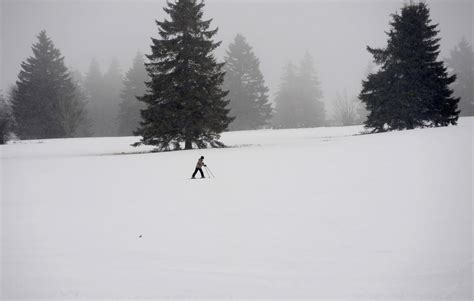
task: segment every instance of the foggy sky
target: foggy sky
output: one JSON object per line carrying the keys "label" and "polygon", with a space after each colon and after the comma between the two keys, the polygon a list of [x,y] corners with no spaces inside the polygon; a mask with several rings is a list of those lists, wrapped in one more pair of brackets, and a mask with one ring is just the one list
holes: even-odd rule
{"label": "foggy sky", "polygon": [[[213,18],[212,27],[220,27],[216,39],[223,43],[216,53],[218,58],[222,60],[225,52],[237,33],[243,34],[260,60],[262,71],[272,99],[278,87],[283,67],[290,59],[297,64],[307,50],[313,56],[326,103],[335,99],[337,93],[346,92],[350,96],[359,94],[364,73],[371,58],[365,46],[384,47],[388,38],[385,33],[389,28],[390,14],[397,12],[408,1],[369,1],[365,0],[339,1],[245,0],[206,0],[205,18]],[[86,73],[93,57],[100,62],[103,73],[114,57],[119,60],[123,73],[128,70],[137,51],[150,54],[151,37],[159,37],[155,19],[161,20],[166,16],[162,9],[167,1],[159,0],[111,1],[107,0],[38,1],[28,0],[0,0],[1,35],[0,46],[0,88],[5,90],[16,81],[21,62],[32,55],[31,46],[37,41],[36,35],[44,28],[64,57],[67,67]],[[449,56],[449,52],[464,36],[471,44],[473,33],[473,5],[471,0],[425,1],[431,9],[431,16],[434,23],[439,23],[442,58]]]}

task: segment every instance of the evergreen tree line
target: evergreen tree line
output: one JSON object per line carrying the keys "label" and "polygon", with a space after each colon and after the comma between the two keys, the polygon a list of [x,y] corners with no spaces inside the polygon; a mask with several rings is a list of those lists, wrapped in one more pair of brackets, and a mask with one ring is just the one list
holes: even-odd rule
{"label": "evergreen tree line", "polygon": [[64,58],[43,29],[37,37],[38,41],[32,47],[33,55],[22,63],[20,72],[16,83],[7,94],[0,93],[0,141],[3,145],[12,134],[21,139],[36,139],[99,136],[122,136],[131,135],[138,126],[142,106],[135,98],[145,93],[145,82],[148,78],[145,69],[143,55],[137,54],[129,71],[123,76],[117,61],[113,60],[107,71],[102,75],[98,62],[93,58],[89,70],[85,76],[76,70],[69,71],[64,62]]}
{"label": "evergreen tree line", "polygon": [[[103,75],[98,62],[93,60],[85,77],[76,71],[71,72],[65,67],[64,58],[44,31],[40,32],[37,43],[32,46],[33,55],[23,62],[17,82],[9,94],[0,98],[0,133],[4,140],[12,131],[21,139],[97,136],[141,135],[140,143],[156,145],[160,149],[220,146],[219,135],[222,131],[256,129],[272,126],[278,128],[316,127],[327,124],[326,110],[322,101],[322,93],[312,56],[307,52],[296,67],[291,61],[285,67],[272,109],[268,92],[259,66],[260,62],[245,38],[239,34],[229,46],[223,64],[217,61],[212,52],[221,44],[212,40],[218,29],[211,29],[211,20],[202,20],[204,3],[196,0],[178,0],[167,4],[164,9],[170,18],[157,22],[160,37],[152,38],[151,53],[145,62],[143,55],[137,54],[129,71],[123,76],[117,61],[113,62]],[[438,25],[431,24],[428,7],[423,3],[415,4],[405,4],[400,13],[393,14],[386,49],[367,48],[378,67],[376,72],[368,71],[358,101],[341,94],[336,101],[334,117],[342,125],[361,123],[366,116],[365,126],[376,131],[456,124],[459,112],[465,116],[473,114],[473,95],[472,91],[473,61],[472,47],[464,40],[451,51],[451,57],[444,62],[438,60],[439,50]]]}
{"label": "evergreen tree line", "polygon": [[145,82],[148,78],[145,70],[144,61],[144,56],[138,52],[133,61],[131,68],[123,75],[118,62],[115,58],[103,74],[99,64],[94,58],[91,62],[89,69],[84,78],[81,75],[78,81],[78,85],[86,96],[89,112],[89,132],[91,136],[101,137],[108,136],[127,136],[132,135],[134,130],[138,127],[140,111],[143,107],[137,100],[136,97],[145,94]]}

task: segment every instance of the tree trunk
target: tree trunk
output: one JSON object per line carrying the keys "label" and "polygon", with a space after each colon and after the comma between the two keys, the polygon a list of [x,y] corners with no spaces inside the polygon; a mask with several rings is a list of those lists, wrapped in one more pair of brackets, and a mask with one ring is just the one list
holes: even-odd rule
{"label": "tree trunk", "polygon": [[192,140],[188,138],[188,139],[185,140],[185,149],[192,149]]}

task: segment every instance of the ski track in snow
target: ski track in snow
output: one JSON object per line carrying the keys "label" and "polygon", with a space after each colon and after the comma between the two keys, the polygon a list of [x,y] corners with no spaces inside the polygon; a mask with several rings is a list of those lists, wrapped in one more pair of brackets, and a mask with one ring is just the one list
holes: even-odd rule
{"label": "ski track in snow", "polygon": [[[223,133],[222,140],[229,148],[152,153],[152,147],[131,147],[137,137],[67,139],[17,142],[0,147],[2,236],[1,300],[30,299],[109,299],[212,298],[225,299],[256,298],[368,300],[470,300],[472,296],[472,155],[474,118],[461,118],[459,126],[453,127],[361,135],[362,127],[246,131]],[[188,181],[201,154],[217,178]]]}

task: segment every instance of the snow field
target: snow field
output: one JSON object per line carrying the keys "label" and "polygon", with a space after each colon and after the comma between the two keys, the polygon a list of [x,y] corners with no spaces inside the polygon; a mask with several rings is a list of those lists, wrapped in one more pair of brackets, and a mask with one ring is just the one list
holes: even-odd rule
{"label": "snow field", "polygon": [[[137,138],[99,138],[28,141],[1,146],[2,194],[2,296],[5,300],[46,298],[73,299],[216,298],[296,298],[360,300],[389,299],[469,300],[472,296],[472,144],[474,120],[465,118],[455,127],[352,136],[362,131],[360,127],[249,131],[224,133],[223,140],[230,148],[157,153],[146,153],[151,147],[129,147]],[[212,179],[188,180],[200,155],[217,177]]]}

